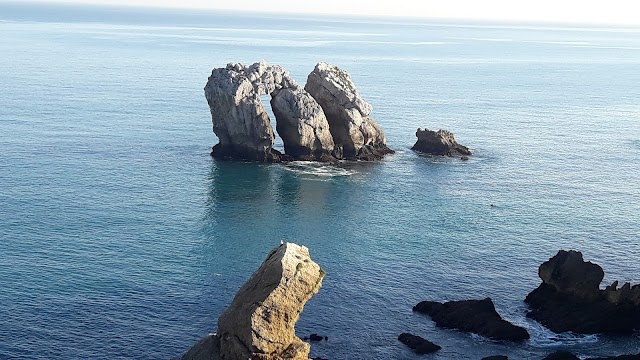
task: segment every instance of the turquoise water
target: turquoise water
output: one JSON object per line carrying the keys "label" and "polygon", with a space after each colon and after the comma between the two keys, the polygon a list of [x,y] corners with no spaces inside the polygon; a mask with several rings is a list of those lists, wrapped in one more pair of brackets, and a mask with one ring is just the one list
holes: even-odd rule
{"label": "turquoise water", "polygon": [[[0,348],[0,359],[138,358],[163,360],[181,354],[203,335],[215,329],[217,317],[272,247],[284,239],[309,246],[313,257],[328,273],[320,293],[308,303],[296,328],[301,337],[313,332],[329,336],[329,341],[312,345],[312,355],[336,359],[418,359],[395,339],[406,330],[423,336],[444,347],[433,359],[474,359],[501,353],[516,359],[535,359],[561,348],[585,355],[640,352],[639,335],[624,338],[555,335],[525,318],[524,296],[538,284],[537,266],[563,248],[577,249],[606,269],[606,280],[640,281],[640,29],[432,22],[336,18],[317,18],[23,5],[2,2],[0,6]],[[215,141],[202,89],[211,70],[232,61],[253,62],[262,59],[284,65],[301,84],[318,60],[334,63],[349,71],[363,96],[375,106],[373,116],[386,131],[389,146],[398,152],[377,164],[356,163],[332,167],[310,164],[268,165],[215,162],[208,154]],[[490,295],[505,318],[528,328],[533,338],[523,345],[504,344],[434,327],[429,319],[410,312],[417,301],[480,298]],[[469,162],[421,157],[410,151],[416,127],[447,128],[477,153]]]}

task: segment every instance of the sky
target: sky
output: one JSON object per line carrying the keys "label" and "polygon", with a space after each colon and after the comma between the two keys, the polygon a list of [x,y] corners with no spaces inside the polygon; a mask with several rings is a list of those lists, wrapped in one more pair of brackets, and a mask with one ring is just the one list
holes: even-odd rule
{"label": "sky", "polygon": [[301,13],[343,15],[388,16],[405,16],[427,18],[452,19],[493,20],[515,22],[543,22],[628,25],[640,25],[640,0],[434,0],[386,0],[382,1],[370,0],[44,0],[48,2],[147,6],[161,7],[214,9],[276,12],[285,13]]}

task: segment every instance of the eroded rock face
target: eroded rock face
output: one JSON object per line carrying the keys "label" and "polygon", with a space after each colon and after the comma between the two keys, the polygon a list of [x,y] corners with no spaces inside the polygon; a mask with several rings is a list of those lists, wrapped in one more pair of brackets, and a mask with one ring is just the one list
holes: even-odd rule
{"label": "eroded rock face", "polygon": [[628,283],[618,290],[616,281],[604,290],[599,289],[600,283],[604,276],[602,268],[596,264],[584,261],[581,253],[576,251],[567,251],[561,250],[548,261],[542,264],[539,269],[539,275],[543,282],[540,286],[529,294],[524,301],[530,305],[530,311],[527,316],[541,323],[554,332],[571,332],[587,334],[603,333],[608,334],[628,333],[634,330],[640,329],[640,285],[632,286]]}
{"label": "eroded rock face", "polygon": [[235,360],[239,359],[264,360],[307,360],[311,346],[296,337],[294,327],[306,302],[320,289],[325,272],[310,258],[308,248],[291,243],[286,243],[273,250],[260,267],[240,289],[229,306],[219,318],[217,334],[205,337],[185,355],[182,359],[210,359]]}
{"label": "eroded rock face", "polygon": [[[394,152],[387,147],[383,131],[369,116],[373,107],[360,97],[349,75],[335,66],[320,62],[309,76],[307,86],[301,88],[281,66],[269,64],[263,61],[249,66],[241,64],[229,64],[224,68],[214,69],[205,87],[205,94],[212,114],[213,130],[220,140],[213,148],[212,155],[217,158],[269,162],[278,162],[282,160],[303,160],[334,161],[341,158],[368,160],[380,159],[386,154]],[[277,123],[277,131],[283,140],[286,157],[273,148],[275,138],[271,122],[260,100],[263,95],[271,95],[271,104]]]}
{"label": "eroded rock face", "polygon": [[310,259],[308,249],[292,243],[287,243],[272,251],[259,269],[254,273],[246,284],[239,290],[231,304],[220,317],[218,321],[218,334],[220,338],[220,346],[223,359],[307,359],[311,347],[295,336],[294,325],[298,320],[304,305],[320,288],[324,273],[317,264]]}
{"label": "eroded rock face", "polygon": [[458,329],[462,331],[475,333],[496,340],[522,341],[530,338],[526,329],[514,325],[505,320],[498,314],[492,301],[489,297],[483,300],[475,300],[453,301],[443,303],[428,301],[419,302],[412,310],[429,315],[439,327]]}
{"label": "eroded rock face", "polygon": [[334,150],[328,124],[322,110],[312,97],[293,80],[285,69],[277,65],[271,65],[263,61],[249,66],[241,64],[229,64],[224,68],[213,69],[204,90],[212,117],[213,129],[220,142],[213,148],[212,155],[217,158],[269,162],[278,162],[283,159],[282,154],[273,148],[275,138],[269,117],[262,104],[260,96],[271,94],[279,130],[287,148],[291,150],[290,156],[296,159],[300,157],[309,160],[309,156],[329,154]]}
{"label": "eroded rock face", "polygon": [[274,81],[263,84],[259,75],[264,69],[260,66],[255,67],[251,70],[241,64],[230,64],[225,68],[218,68],[213,70],[204,89],[212,117],[213,129],[219,140],[218,144],[213,147],[212,156],[219,158],[231,158],[240,160],[261,161],[279,161],[279,153],[273,150],[274,136],[269,118],[260,100],[260,91],[266,91],[268,86],[276,87],[275,76],[269,76]]}
{"label": "eroded rock face", "polygon": [[286,154],[298,160],[311,160],[324,161],[333,158],[334,142],[329,129],[329,125],[322,109],[309,93],[299,87],[276,90],[272,95],[271,106],[277,121],[277,132],[283,140]]}
{"label": "eroded rock face", "polygon": [[471,151],[466,147],[456,142],[454,135],[450,131],[444,130],[433,131],[425,128],[424,130],[417,128],[416,135],[418,139],[412,148],[412,150],[427,154],[446,156],[466,156],[471,155]]}
{"label": "eroded rock face", "polygon": [[368,117],[372,111],[372,106],[362,99],[348,73],[336,66],[322,62],[317,64],[313,71],[308,76],[305,90],[320,104],[327,118],[332,136],[337,149],[337,154],[344,158],[372,160],[394,152],[387,147],[384,133],[377,123]]}
{"label": "eroded rock face", "polygon": [[599,286],[604,276],[604,271],[599,265],[584,261],[581,253],[572,250],[568,251],[560,250],[558,254],[543,264],[539,268],[539,276],[545,284],[553,286],[558,292],[590,300],[599,297]]}

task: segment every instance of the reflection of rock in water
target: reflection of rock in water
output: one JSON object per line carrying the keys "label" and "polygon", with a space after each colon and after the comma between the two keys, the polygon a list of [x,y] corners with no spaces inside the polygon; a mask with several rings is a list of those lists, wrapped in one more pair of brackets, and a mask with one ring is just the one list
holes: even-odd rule
{"label": "reflection of rock in water", "polygon": [[209,203],[214,204],[218,204],[230,202],[245,202],[249,206],[258,201],[268,196],[268,187],[271,182],[272,172],[268,166],[256,166],[256,164],[246,163],[224,162],[217,162],[213,164],[210,172]]}

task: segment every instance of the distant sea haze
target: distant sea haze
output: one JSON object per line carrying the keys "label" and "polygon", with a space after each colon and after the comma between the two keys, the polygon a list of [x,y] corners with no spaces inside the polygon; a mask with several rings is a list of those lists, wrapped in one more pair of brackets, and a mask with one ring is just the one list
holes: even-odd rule
{"label": "distant sea haze", "polygon": [[[438,359],[476,359],[501,353],[515,359],[538,359],[560,348],[587,356],[640,353],[638,335],[617,338],[553,333],[525,317],[524,296],[538,285],[537,267],[560,249],[576,249],[605,269],[607,285],[614,280],[640,282],[640,188],[640,29],[626,28],[431,22],[405,23],[383,20],[152,10],[1,3],[0,16],[0,234],[0,359],[172,358],[185,352],[200,336],[216,330],[216,319],[270,250],[284,240],[309,246],[312,258],[327,271],[321,291],[308,302],[296,327],[301,338],[315,332],[330,338],[312,346],[312,356],[334,359],[419,359],[395,338],[402,332],[416,333],[442,346]],[[377,163],[346,163],[336,167],[303,162],[283,165],[219,162],[208,156],[216,140],[203,88],[212,69],[233,62],[251,63],[261,60],[283,65],[301,85],[319,60],[335,64],[349,72],[363,97],[375,107],[372,116],[385,131],[388,145],[397,153]],[[430,319],[410,311],[421,300],[480,299],[491,296],[500,315],[529,331],[531,340],[517,346],[449,330],[437,329]],[[417,127],[453,130],[458,141],[475,151],[470,160],[421,157],[411,151]]]}

